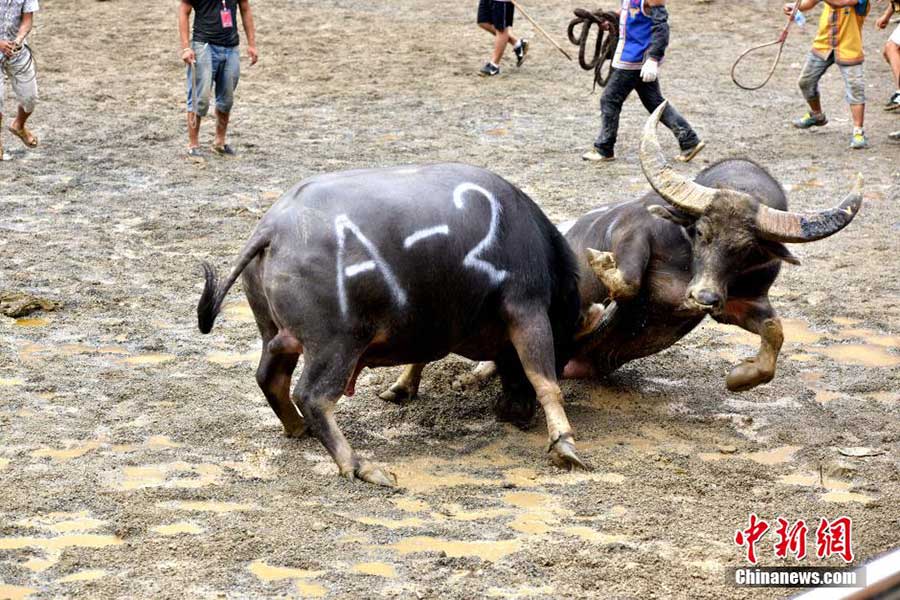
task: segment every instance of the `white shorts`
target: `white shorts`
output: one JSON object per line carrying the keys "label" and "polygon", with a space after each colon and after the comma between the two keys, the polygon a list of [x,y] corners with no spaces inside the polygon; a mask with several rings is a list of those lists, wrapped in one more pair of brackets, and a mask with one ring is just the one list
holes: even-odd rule
{"label": "white shorts", "polygon": [[900,24],[894,30],[888,40],[896,45],[900,46]]}

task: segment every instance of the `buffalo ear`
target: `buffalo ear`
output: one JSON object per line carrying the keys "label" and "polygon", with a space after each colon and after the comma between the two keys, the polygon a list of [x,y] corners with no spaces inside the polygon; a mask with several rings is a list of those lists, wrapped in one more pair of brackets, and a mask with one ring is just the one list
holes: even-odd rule
{"label": "buffalo ear", "polygon": [[784,244],[767,242],[762,244],[762,249],[774,259],[777,259],[795,265],[800,265],[801,263],[799,259],[790,252]]}
{"label": "buffalo ear", "polygon": [[650,214],[658,218],[668,220],[680,226],[685,227],[689,226],[694,220],[680,212],[676,212],[662,205],[652,205],[646,208]]}

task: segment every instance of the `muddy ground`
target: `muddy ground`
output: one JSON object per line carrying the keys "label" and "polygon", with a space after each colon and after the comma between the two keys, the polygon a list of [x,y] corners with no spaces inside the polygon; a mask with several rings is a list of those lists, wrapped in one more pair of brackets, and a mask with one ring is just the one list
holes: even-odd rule
{"label": "muddy ground", "polygon": [[[565,474],[547,462],[543,423],[526,432],[495,423],[489,407],[498,384],[464,395],[450,386],[471,364],[452,357],[427,370],[419,401],[402,409],[376,398],[400,370],[365,371],[353,399],[342,400],[338,419],[357,450],[393,468],[404,489],[394,491],[344,481],[316,440],[287,440],[253,380],[259,339],[238,287],[211,336],[201,337],[194,324],[202,258],[225,268],[268,206],[302,176],[345,168],[454,160],[486,166],[521,186],[558,222],[579,215],[603,201],[633,197],[647,190],[637,162],[637,134],[646,114],[634,98],[624,110],[618,163],[600,168],[580,162],[598,127],[598,95],[591,95],[589,77],[537,38],[525,67],[486,81],[476,76],[491,41],[472,24],[475,2],[270,0],[256,3],[261,63],[243,72],[232,124],[237,160],[184,161],[183,87],[172,3],[46,2],[34,37],[43,101],[32,121],[42,147],[26,154],[5,135],[13,160],[0,164],[0,290],[28,292],[65,303],[62,309],[0,324],[0,597],[247,597],[274,596],[467,598],[480,597],[784,597],[786,591],[736,589],[725,584],[724,568],[746,563],[733,537],[752,511],[769,520],[851,516],[857,562],[896,546],[900,522],[900,220],[897,149],[884,139],[900,122],[879,108],[893,88],[877,50],[886,36],[867,23],[870,151],[852,153],[839,73],[828,73],[822,89],[831,124],[811,134],[790,129],[788,120],[804,111],[794,84],[813,30],[793,33],[780,69],[767,89],[752,94],[738,91],[726,75],[738,49],[778,34],[777,2],[677,2],[672,11],[673,38],[663,88],[710,145],[685,173],[723,157],[746,154],[765,164],[788,187],[793,208],[814,209],[835,204],[859,171],[866,179],[866,205],[851,227],[827,241],[792,248],[804,265],[785,268],[772,293],[788,334],[775,381],[740,395],[726,392],[723,381],[731,365],[755,352],[756,339],[734,328],[706,324],[666,353],[627,365],[606,381],[563,383],[582,456],[596,468],[590,473]],[[531,0],[532,11],[559,39],[577,1]],[[869,447],[883,455],[844,459],[838,447]],[[768,536],[760,549],[763,564],[778,565]],[[533,38],[533,28],[522,21],[516,29]]]}

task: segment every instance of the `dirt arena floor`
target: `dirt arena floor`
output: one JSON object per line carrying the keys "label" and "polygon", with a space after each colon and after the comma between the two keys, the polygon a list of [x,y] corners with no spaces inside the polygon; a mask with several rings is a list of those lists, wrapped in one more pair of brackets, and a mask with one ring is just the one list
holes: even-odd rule
{"label": "dirt arena floor", "polygon": [[[259,338],[238,285],[211,335],[202,337],[195,327],[201,260],[230,265],[260,216],[284,190],[307,175],[348,168],[457,160],[490,168],[526,190],[556,222],[575,217],[602,202],[633,197],[647,190],[637,159],[637,135],[647,115],[634,97],[624,109],[618,163],[597,168],[578,159],[597,133],[599,94],[590,95],[590,76],[562,58],[522,20],[515,28],[535,41],[526,65],[488,80],[477,77],[491,40],[473,25],[475,2],[300,0],[255,1],[261,60],[254,68],[245,60],[232,124],[237,159],[191,164],[184,159],[183,68],[179,66],[174,2],[46,2],[34,38],[43,97],[32,123],[43,144],[27,155],[4,133],[11,160],[0,164],[0,291],[28,292],[65,305],[18,321],[0,317],[0,598],[368,597],[431,598],[768,598],[788,596],[788,590],[743,590],[726,584],[725,568],[747,564],[733,537],[752,511],[764,518],[807,519],[811,553],[819,517],[852,516],[855,559],[862,562],[896,546],[900,529],[900,230],[899,148],[885,141],[900,120],[880,109],[893,87],[879,50],[887,34],[866,25],[870,150],[848,151],[850,126],[838,72],[827,74],[822,95],[831,123],[817,132],[793,131],[788,121],[804,111],[795,82],[814,29],[793,32],[774,81],[756,94],[737,90],[727,73],[739,49],[778,35],[780,2],[674,2],[670,55],[662,70],[664,90],[710,145],[684,173],[726,156],[751,156],[769,168],[788,188],[793,208],[816,209],[837,204],[859,171],[865,176],[865,206],[851,227],[827,241],[792,247],[804,265],[785,268],[772,293],[788,336],[774,382],[745,394],[728,393],[723,382],[730,366],[756,351],[757,339],[735,328],[707,323],[667,352],[625,366],[607,381],[563,383],[581,455],[595,467],[591,473],[561,473],[546,458],[543,421],[527,432],[495,423],[489,406],[500,384],[462,394],[450,384],[472,364],[452,357],[427,370],[419,400],[403,409],[377,399],[400,369],[364,371],[354,397],[343,400],[337,416],[356,449],[396,471],[402,490],[345,482],[317,440],[287,440],[253,379]],[[532,13],[561,40],[576,1],[531,0]],[[771,534],[759,546],[763,564],[776,565]],[[848,459],[837,450],[865,447],[882,454]],[[677,148],[663,129],[667,152]],[[804,565],[839,564],[811,558]],[[212,142],[207,121],[202,143]]]}

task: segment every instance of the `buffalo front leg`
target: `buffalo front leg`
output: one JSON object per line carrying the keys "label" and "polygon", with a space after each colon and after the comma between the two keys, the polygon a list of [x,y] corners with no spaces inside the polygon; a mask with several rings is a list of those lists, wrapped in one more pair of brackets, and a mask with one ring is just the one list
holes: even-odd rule
{"label": "buffalo front leg", "polygon": [[551,326],[545,310],[540,307],[517,307],[510,310],[510,338],[517,354],[525,375],[533,388],[547,420],[549,445],[548,449],[560,463],[570,468],[576,467],[588,469],[575,452],[574,434],[564,410],[562,394],[556,378],[554,343]]}
{"label": "buffalo front leg", "polygon": [[403,406],[417,396],[422,373],[427,363],[416,363],[408,365],[404,371],[391,387],[379,395],[380,399]]}
{"label": "buffalo front leg", "polygon": [[782,325],[767,298],[729,300],[726,304],[724,317],[716,320],[736,325],[760,336],[760,348],[757,356],[745,360],[733,368],[726,379],[726,386],[731,391],[738,392],[748,390],[772,380],[774,376],[778,357],[783,341]]}
{"label": "buffalo front leg", "polygon": [[612,251],[602,252],[591,248],[587,248],[587,258],[591,269],[607,290],[610,298],[614,300],[627,301],[636,297],[640,289],[644,273],[650,257],[650,249],[647,240],[637,233],[623,230],[622,235],[617,235],[612,246]]}
{"label": "buffalo front leg", "polygon": [[396,486],[396,476],[360,457],[355,453],[337,424],[334,413],[336,404],[350,380],[356,373],[356,364],[360,354],[348,352],[340,348],[325,348],[314,355],[307,350],[303,373],[293,392],[293,396],[302,413],[310,433],[320,440],[339,468],[340,475],[352,480],[356,478],[374,484],[392,487]]}

